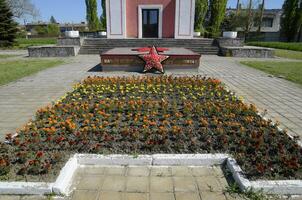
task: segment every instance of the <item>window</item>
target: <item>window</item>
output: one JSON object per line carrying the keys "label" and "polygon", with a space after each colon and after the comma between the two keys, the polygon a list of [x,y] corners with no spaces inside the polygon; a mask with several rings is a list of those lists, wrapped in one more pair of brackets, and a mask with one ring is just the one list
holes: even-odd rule
{"label": "window", "polygon": [[273,23],[274,19],[272,18],[263,18],[262,25],[262,27],[273,27]]}

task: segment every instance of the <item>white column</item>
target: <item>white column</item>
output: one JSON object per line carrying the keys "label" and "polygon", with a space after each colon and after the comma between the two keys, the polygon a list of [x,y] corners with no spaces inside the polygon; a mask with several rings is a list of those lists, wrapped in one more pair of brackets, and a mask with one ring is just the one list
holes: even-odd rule
{"label": "white column", "polygon": [[126,38],[126,0],[106,0],[106,5],[107,31],[107,37],[110,38]]}
{"label": "white column", "polygon": [[195,5],[195,0],[176,0],[175,20],[175,38],[178,39],[189,39],[193,38],[194,29],[194,25]]}

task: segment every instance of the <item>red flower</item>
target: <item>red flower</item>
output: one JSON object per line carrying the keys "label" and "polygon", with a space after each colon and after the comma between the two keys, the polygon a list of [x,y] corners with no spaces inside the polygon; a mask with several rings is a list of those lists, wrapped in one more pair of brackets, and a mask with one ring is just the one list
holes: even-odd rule
{"label": "red flower", "polygon": [[44,155],[42,151],[38,151],[36,155],[36,157],[40,158]]}

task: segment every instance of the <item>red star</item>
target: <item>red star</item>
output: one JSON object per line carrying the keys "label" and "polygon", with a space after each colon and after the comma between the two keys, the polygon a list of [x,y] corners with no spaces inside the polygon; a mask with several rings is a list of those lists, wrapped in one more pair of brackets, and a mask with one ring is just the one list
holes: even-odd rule
{"label": "red star", "polygon": [[146,72],[154,68],[155,69],[160,72],[163,73],[164,73],[164,71],[163,67],[161,63],[162,62],[165,60],[169,58],[169,56],[159,55],[155,47],[153,46],[150,50],[148,54],[142,55],[138,55],[146,62],[143,73],[144,72]]}

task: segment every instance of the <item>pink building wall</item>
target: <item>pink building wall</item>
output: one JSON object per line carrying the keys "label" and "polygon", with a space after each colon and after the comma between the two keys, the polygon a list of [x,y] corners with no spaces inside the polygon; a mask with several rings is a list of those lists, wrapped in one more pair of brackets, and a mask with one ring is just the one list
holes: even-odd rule
{"label": "pink building wall", "polygon": [[126,13],[127,37],[133,38],[137,38],[138,36],[138,5],[159,4],[163,5],[163,14],[162,37],[165,38],[173,38],[174,36],[175,22],[175,0],[151,0],[153,1],[147,0],[127,0],[126,9]]}

